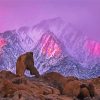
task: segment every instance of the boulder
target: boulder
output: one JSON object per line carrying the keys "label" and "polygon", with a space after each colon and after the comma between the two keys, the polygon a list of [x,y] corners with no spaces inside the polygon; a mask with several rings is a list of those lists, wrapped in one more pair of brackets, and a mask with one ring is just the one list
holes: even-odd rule
{"label": "boulder", "polygon": [[76,80],[75,81],[71,81],[67,83],[63,86],[63,89],[62,94],[73,97],[76,96],[77,97],[80,92],[80,81]]}
{"label": "boulder", "polygon": [[24,76],[25,70],[29,70],[31,75],[36,75],[34,76],[39,77],[40,76],[38,71],[34,65],[33,52],[26,52],[26,53],[19,56],[16,63],[16,75],[19,76]]}

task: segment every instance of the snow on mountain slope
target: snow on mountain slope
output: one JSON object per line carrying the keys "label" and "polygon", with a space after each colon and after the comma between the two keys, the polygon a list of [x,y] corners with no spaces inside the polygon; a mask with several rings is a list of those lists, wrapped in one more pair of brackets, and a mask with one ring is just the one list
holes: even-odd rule
{"label": "snow on mountain slope", "polygon": [[0,59],[0,69],[12,70],[10,71],[15,72],[15,65],[17,58],[24,50],[21,48],[19,40],[17,34],[16,35],[15,31],[6,31],[6,32],[2,34],[2,38],[6,40],[7,42],[5,46],[3,48],[3,52],[0,57],[1,61]]}
{"label": "snow on mountain slope", "polygon": [[34,52],[35,61],[35,65],[36,65],[38,70],[39,70],[41,74],[45,72],[46,69],[47,71],[50,67],[48,66],[54,65],[61,60],[64,55],[64,50],[65,52],[64,48],[61,43],[53,33],[49,31],[48,31],[42,35],[41,38],[38,42],[38,43],[34,49],[33,53]]}
{"label": "snow on mountain slope", "polygon": [[[88,41],[90,41],[88,37],[83,33],[79,31],[75,28],[74,27],[73,25],[69,23],[67,24],[60,18],[59,17],[57,18],[51,19],[42,21],[38,24],[33,27],[31,31],[30,33],[29,31],[29,35],[32,39],[32,41],[33,39],[36,45],[37,43],[43,34],[49,30],[50,31],[54,33],[54,34],[60,41],[63,45],[66,50],[64,51],[67,51],[70,55],[74,57],[81,63],[83,67],[91,67],[89,68],[93,67],[95,65],[94,63],[98,61],[94,59],[98,58],[97,57],[96,55],[92,55],[95,53],[91,53],[87,48],[86,45]],[[92,66],[91,65],[91,61],[93,61],[93,62],[92,64],[93,64]],[[94,52],[96,51],[91,51]]]}
{"label": "snow on mountain slope", "polygon": [[[76,76],[80,78],[87,78],[99,76],[100,74],[98,71],[100,70],[100,56],[97,56],[99,52],[99,47],[99,43],[90,42],[89,38],[86,35],[79,31],[70,24],[69,23],[67,24],[60,18],[53,18],[55,19],[50,19],[42,21],[36,25],[32,27],[22,27],[17,30],[10,31],[6,31],[6,32],[0,34],[0,38],[6,42],[2,48],[0,52],[0,69],[5,69],[10,70],[13,72],[15,72],[15,65],[17,57],[21,54],[28,51],[33,51],[34,53],[35,65],[41,74],[42,74],[45,72],[56,71],[61,73],[65,75],[72,75]],[[98,51],[97,53],[94,52]]]}

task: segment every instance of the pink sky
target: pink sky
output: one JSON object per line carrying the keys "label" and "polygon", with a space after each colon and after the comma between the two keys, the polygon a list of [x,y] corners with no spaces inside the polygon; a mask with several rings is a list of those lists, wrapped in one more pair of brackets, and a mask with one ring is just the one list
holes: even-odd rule
{"label": "pink sky", "polygon": [[69,22],[71,22],[73,25],[86,34],[92,39],[95,40],[100,41],[100,0],[0,0],[0,32],[3,32],[10,29],[14,29],[18,28],[22,26],[31,26],[36,24],[42,20],[50,18],[59,17],[60,17],[66,21],[66,23]]}

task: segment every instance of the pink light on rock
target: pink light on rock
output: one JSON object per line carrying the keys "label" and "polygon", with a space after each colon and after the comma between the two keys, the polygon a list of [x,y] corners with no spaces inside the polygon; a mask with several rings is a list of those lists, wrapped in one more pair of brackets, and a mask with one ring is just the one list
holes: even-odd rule
{"label": "pink light on rock", "polygon": [[55,57],[53,56],[58,57],[61,53],[61,48],[60,47],[54,38],[51,34],[47,34],[43,35],[43,36],[41,40],[42,46],[42,52],[43,54],[48,56],[49,57]]}
{"label": "pink light on rock", "polygon": [[0,38],[0,55],[2,52],[2,48],[6,45],[6,41],[2,38]]}
{"label": "pink light on rock", "polygon": [[100,56],[100,43],[95,41],[89,40],[88,40],[85,45],[87,50],[89,51],[89,53],[93,54],[95,56]]}
{"label": "pink light on rock", "polygon": [[4,47],[2,46],[6,45],[6,41],[4,39],[0,38],[0,47]]}

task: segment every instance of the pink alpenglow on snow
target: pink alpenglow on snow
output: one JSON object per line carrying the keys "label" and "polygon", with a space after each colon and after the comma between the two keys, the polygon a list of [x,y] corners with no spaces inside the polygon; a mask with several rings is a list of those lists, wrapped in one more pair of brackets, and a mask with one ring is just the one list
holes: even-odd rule
{"label": "pink alpenglow on snow", "polygon": [[88,40],[86,43],[86,48],[88,51],[90,53],[94,56],[100,56],[100,43],[92,40]]}
{"label": "pink alpenglow on snow", "polygon": [[60,56],[61,52],[61,50],[60,46],[56,43],[55,39],[50,35],[52,34],[48,35],[50,34],[47,34],[43,36],[41,40],[42,46],[42,52],[43,54],[49,56],[47,57],[52,57],[57,56],[55,57]]}

